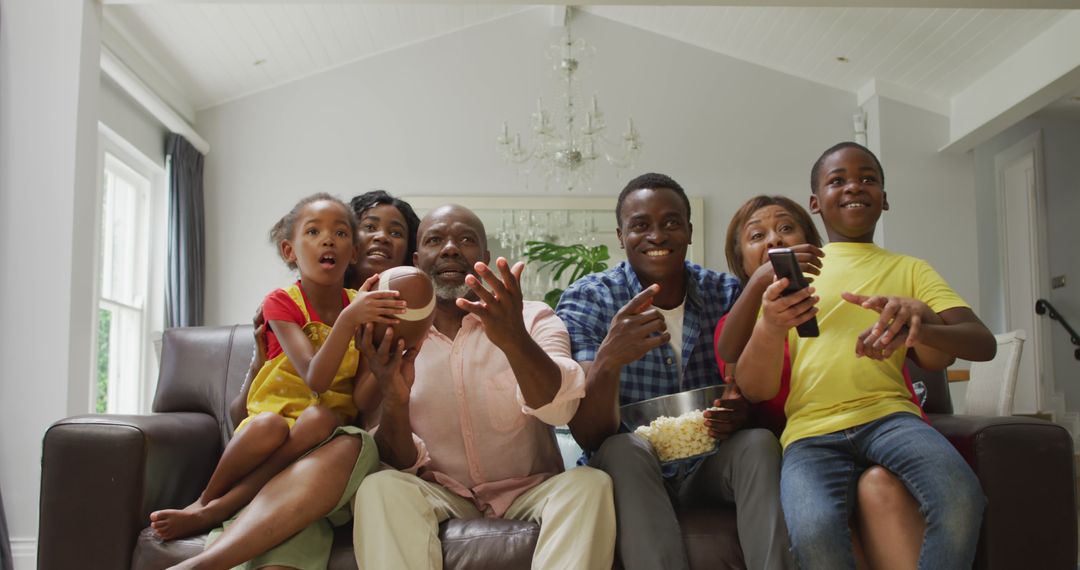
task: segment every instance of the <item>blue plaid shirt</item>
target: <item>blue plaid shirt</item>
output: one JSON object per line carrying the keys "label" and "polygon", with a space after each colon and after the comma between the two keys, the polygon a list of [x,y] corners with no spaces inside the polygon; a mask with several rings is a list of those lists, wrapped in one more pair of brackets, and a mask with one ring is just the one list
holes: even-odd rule
{"label": "blue plaid shirt", "polygon": [[[639,360],[623,367],[620,379],[620,406],[647,399],[721,383],[713,342],[714,329],[721,316],[728,311],[741,291],[741,285],[735,276],[714,271],[686,262],[687,292],[684,307],[682,350],[683,373],[681,384],[675,353],[669,343],[652,350]],[[586,276],[573,283],[563,294],[555,311],[569,329],[573,358],[579,362],[593,361],[617,311],[644,289],[634,271],[626,261],[604,272]]]}

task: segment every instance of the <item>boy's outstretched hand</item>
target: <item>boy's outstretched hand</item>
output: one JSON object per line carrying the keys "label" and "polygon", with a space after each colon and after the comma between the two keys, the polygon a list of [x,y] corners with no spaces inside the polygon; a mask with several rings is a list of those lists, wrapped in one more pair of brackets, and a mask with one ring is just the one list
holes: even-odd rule
{"label": "boy's outstretched hand", "polygon": [[901,346],[912,348],[920,341],[921,328],[924,323],[941,324],[943,320],[929,306],[918,300],[904,297],[876,295],[870,296],[844,292],[841,297],[848,302],[879,313],[879,320],[858,336],[855,349],[856,354],[879,360],[888,358]]}

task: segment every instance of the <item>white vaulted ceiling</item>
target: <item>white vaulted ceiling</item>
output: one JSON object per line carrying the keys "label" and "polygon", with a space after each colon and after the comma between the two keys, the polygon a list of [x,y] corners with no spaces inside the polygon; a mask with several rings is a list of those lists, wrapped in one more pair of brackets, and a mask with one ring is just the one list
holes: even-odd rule
{"label": "white vaulted ceiling", "polygon": [[130,44],[159,67],[169,69],[176,86],[197,110],[205,108],[356,60],[526,10],[531,6],[277,3],[264,4],[156,3],[106,6],[106,19]]}
{"label": "white vaulted ceiling", "polygon": [[[926,102],[929,108],[947,109],[949,99],[1063,18],[1070,10],[845,7],[625,6],[593,5],[580,10],[805,79],[856,92],[873,80]],[[530,9],[552,9],[519,4],[501,5],[436,4],[310,3],[153,2],[131,4],[113,3],[105,5],[106,20],[128,44],[159,69],[168,69],[167,78],[195,109],[205,108],[366,57]]]}
{"label": "white vaulted ceiling", "polygon": [[946,101],[1059,20],[1068,10],[1004,10],[911,8],[701,7],[588,7],[592,13],[789,74],[854,92],[873,78]]}

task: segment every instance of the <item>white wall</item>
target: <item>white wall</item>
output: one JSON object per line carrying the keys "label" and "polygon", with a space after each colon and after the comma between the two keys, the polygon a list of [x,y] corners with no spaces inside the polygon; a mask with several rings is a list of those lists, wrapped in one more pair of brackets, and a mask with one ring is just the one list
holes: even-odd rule
{"label": "white wall", "polygon": [[[975,208],[973,160],[970,154],[956,155],[937,152],[949,138],[949,118],[880,96],[873,96],[863,105],[868,117],[868,146],[877,153],[883,164],[890,207],[878,225],[875,241],[887,249],[926,259],[979,314],[984,285],[978,277],[981,258],[978,254],[980,244],[976,233],[977,219]],[[951,396],[955,405],[962,406],[966,389],[966,383],[950,384]],[[961,362],[955,366],[965,368],[969,364]]]}
{"label": "white wall", "polygon": [[[207,158],[206,185],[208,263],[207,324],[245,322],[265,292],[289,278],[265,238],[268,228],[302,196],[322,189],[345,197],[379,186],[404,195],[527,194],[512,170],[497,159],[494,140],[503,119],[524,130],[538,95],[555,102],[555,81],[544,53],[561,32],[550,24],[550,10],[540,8],[345,66],[198,113],[197,129],[214,148]],[[587,14],[576,15],[574,32],[596,46],[596,57],[582,62],[583,94],[598,92],[612,130],[621,130],[627,115],[633,116],[646,142],[642,161],[619,180],[605,170],[597,178],[592,194],[616,195],[628,178],[649,170],[670,174],[692,194],[706,197],[706,228],[695,228],[695,240],[706,240],[708,265],[723,268],[723,237],[731,214],[746,198],[759,193],[784,193],[807,203],[809,167],[820,151],[836,141],[851,137],[851,115],[857,108],[854,94],[828,88]]]}
{"label": "white wall", "polygon": [[885,170],[886,188],[890,206],[879,225],[884,227],[883,247],[927,260],[968,303],[977,310],[981,296],[978,269],[976,229],[976,216],[972,206],[974,199],[973,163],[970,155],[943,154],[937,151],[949,138],[949,118],[886,98],[874,98],[878,100],[879,157]]}
{"label": "white wall", "polygon": [[90,409],[90,326],[91,322],[94,230],[90,213],[96,200],[96,156],[98,109],[98,55],[101,6],[92,0],[4,0],[0,12],[0,268],[0,312],[6,324],[0,332],[0,358],[5,370],[0,382],[0,400],[6,407],[0,419],[0,480],[16,565],[19,570],[35,566],[41,443],[45,429],[55,420]]}
{"label": "white wall", "polygon": [[[988,325],[996,332],[1004,331],[1004,297],[1000,258],[1000,237],[994,157],[1034,132],[1042,130],[1048,221],[1047,233],[1049,276],[1063,275],[1067,277],[1067,287],[1051,290],[1049,299],[1075,328],[1080,325],[1080,227],[1077,221],[1080,217],[1080,118],[1055,111],[1043,111],[1028,118],[976,148],[974,152],[980,267],[979,280],[984,283],[982,309]],[[1054,322],[1051,327],[1051,347],[1056,389],[1065,392],[1068,410],[1080,410],[1080,362],[1073,357],[1073,346],[1063,328]]]}

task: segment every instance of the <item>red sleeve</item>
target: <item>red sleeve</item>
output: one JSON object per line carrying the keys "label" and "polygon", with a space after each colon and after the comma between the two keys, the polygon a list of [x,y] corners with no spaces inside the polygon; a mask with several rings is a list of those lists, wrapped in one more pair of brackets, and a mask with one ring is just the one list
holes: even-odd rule
{"label": "red sleeve", "polygon": [[[786,417],[784,409],[790,390],[791,360],[787,343],[785,340],[784,360],[781,378],[781,386],[776,396],[770,400],[756,403],[751,405],[751,419],[750,424],[755,427],[760,427],[772,430],[777,437],[781,435],[786,424]],[[722,330],[726,321],[727,313],[718,322],[714,335],[714,345],[718,342]],[[726,370],[726,363],[717,352],[716,357],[721,376],[725,378]]]}
{"label": "red sleeve", "polygon": [[[728,315],[726,312],[719,320],[714,331],[714,336],[713,341],[715,349],[718,344],[721,333],[725,324]],[[726,362],[721,357],[718,352],[714,350],[714,353],[719,370],[721,378],[725,378],[726,366]]]}
{"label": "red sleeve", "polygon": [[[279,321],[294,322],[303,327],[306,323],[303,313],[286,291],[282,289],[277,289],[269,294],[263,301],[262,310],[265,321]],[[272,359],[283,352],[280,345],[271,327],[267,326],[267,360]]]}

